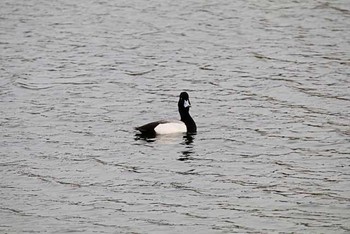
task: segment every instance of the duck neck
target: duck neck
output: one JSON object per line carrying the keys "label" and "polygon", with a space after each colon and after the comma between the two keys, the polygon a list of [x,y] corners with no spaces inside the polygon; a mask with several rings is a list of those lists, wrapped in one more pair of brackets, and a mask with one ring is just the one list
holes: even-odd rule
{"label": "duck neck", "polygon": [[181,121],[184,122],[187,128],[187,132],[191,132],[192,133],[196,132],[196,125],[194,121],[190,115],[188,111],[180,111]]}

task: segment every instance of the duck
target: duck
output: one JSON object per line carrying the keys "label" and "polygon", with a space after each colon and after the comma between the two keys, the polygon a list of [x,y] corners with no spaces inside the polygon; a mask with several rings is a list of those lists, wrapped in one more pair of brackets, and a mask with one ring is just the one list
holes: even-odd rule
{"label": "duck", "polygon": [[188,112],[191,106],[188,93],[186,92],[181,92],[179,98],[178,105],[178,109],[180,116],[180,121],[176,120],[164,120],[156,121],[134,128],[139,131],[140,131],[142,135],[150,135],[150,136],[170,134],[179,133],[188,133],[193,134],[197,132],[197,127],[195,122]]}

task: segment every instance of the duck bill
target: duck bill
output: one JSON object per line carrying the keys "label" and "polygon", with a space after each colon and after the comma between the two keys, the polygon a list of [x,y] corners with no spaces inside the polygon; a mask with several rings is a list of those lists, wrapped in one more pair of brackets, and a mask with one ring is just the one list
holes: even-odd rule
{"label": "duck bill", "polygon": [[189,101],[190,100],[184,100],[184,106],[185,108],[190,107],[191,107],[191,105]]}

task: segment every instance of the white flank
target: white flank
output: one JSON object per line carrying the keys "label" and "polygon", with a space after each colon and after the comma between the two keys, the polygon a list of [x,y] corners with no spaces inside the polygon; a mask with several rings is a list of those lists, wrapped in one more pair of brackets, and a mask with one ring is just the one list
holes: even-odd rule
{"label": "white flank", "polygon": [[180,121],[176,121],[178,122],[172,122],[168,123],[160,124],[154,129],[157,134],[165,134],[180,133],[187,132],[187,129],[186,125],[182,122]]}

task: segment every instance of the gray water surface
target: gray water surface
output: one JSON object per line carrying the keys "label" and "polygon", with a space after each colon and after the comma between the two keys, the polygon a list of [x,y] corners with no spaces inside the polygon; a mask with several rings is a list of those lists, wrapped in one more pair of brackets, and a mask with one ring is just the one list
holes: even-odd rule
{"label": "gray water surface", "polygon": [[[350,19],[350,2],[346,0],[274,1],[262,0],[214,1],[114,1],[78,0],[74,1],[2,0],[0,6],[0,233],[42,232],[55,233],[79,232],[91,233],[350,233],[350,228]],[[195,136],[175,135],[146,139],[138,137],[133,127],[160,119],[178,119],[177,102],[181,91],[188,91],[192,104],[191,113],[198,126],[198,132]]]}

